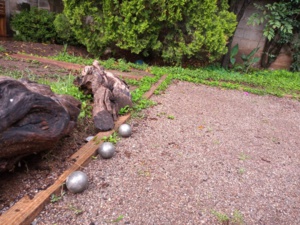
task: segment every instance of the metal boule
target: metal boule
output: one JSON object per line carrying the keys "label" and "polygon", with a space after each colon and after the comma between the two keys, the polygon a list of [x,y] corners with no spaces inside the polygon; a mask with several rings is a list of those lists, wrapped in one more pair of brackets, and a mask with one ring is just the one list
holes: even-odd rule
{"label": "metal boule", "polygon": [[98,151],[98,152],[102,158],[107,159],[111,158],[111,156],[112,158],[115,152],[115,146],[110,142],[104,142],[99,146]]}
{"label": "metal boule", "polygon": [[68,176],[66,180],[66,186],[68,190],[74,193],[79,193],[84,191],[88,186],[88,178],[86,174],[84,172],[80,171],[75,171]]}
{"label": "metal boule", "polygon": [[132,129],[130,125],[128,124],[122,124],[119,128],[119,132],[118,132],[120,136],[125,137],[129,137],[132,133]]}

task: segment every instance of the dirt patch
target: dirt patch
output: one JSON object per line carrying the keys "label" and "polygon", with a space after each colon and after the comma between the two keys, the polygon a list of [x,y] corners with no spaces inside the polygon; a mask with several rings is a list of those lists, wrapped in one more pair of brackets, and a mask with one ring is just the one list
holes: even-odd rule
{"label": "dirt patch", "polygon": [[0,40],[0,46],[2,46],[5,52],[10,54],[23,53],[41,56],[47,57],[48,56],[54,56],[61,52],[68,52],[70,55],[86,57],[90,56],[85,47],[67,46],[66,50],[63,45],[50,44],[36,43],[27,42],[15,41],[11,39],[2,39],[4,40]]}

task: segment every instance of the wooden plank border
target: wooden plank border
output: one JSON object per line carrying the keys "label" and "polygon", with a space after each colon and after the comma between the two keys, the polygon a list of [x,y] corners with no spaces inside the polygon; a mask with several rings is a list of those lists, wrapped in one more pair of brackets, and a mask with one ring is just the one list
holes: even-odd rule
{"label": "wooden plank border", "polygon": [[[76,70],[80,71],[86,66],[84,65],[76,64],[72,63],[59,61],[51,59],[28,55],[20,54],[12,54],[11,57],[20,60],[35,60],[44,64],[52,65],[64,68],[70,70]],[[131,79],[139,80],[143,78],[143,76],[142,76],[127,74],[124,72],[120,72],[113,70],[107,70],[105,71],[111,72],[115,75],[119,77]]]}
{"label": "wooden plank border", "polygon": [[[114,132],[118,130],[119,126],[125,122],[130,118],[130,114],[122,116],[115,122],[115,126],[113,130],[105,132],[100,132],[96,135],[96,139],[101,141],[95,141],[91,140],[70,157],[71,159],[75,160],[74,164],[73,164],[56,180],[54,184],[49,187],[45,190],[41,191],[31,200],[27,195],[20,200],[0,217],[0,224],[21,225],[30,225],[32,221],[36,218],[50,200],[51,195],[60,191],[67,177],[74,171],[79,170],[90,162],[92,157],[97,154],[98,146],[102,143],[101,139],[105,136],[109,136]],[[149,91],[144,94],[144,97],[148,99],[152,96],[157,87],[166,79],[166,74],[160,78],[160,79]]]}

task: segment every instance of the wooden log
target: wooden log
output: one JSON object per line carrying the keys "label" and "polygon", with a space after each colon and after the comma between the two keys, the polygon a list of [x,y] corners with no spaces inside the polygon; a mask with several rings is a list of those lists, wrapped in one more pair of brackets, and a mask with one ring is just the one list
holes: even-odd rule
{"label": "wooden log", "polygon": [[58,142],[60,138],[70,133],[75,126],[80,110],[81,103],[72,97],[64,95],[55,95],[47,85],[43,85],[23,79],[17,80],[7,77],[0,77],[0,165],[0,170],[12,169],[13,161],[27,155],[50,149]]}
{"label": "wooden log", "polygon": [[91,66],[87,66],[83,69],[81,77],[77,79],[78,84],[81,89],[87,94],[92,94],[94,98],[93,111],[93,116],[94,124],[97,129],[101,131],[106,131],[111,130],[114,126],[114,121],[117,120],[119,110],[126,106],[132,107],[132,102],[131,97],[128,85],[124,81],[117,77],[113,74],[104,70],[104,68],[100,66],[98,61],[96,59]]}

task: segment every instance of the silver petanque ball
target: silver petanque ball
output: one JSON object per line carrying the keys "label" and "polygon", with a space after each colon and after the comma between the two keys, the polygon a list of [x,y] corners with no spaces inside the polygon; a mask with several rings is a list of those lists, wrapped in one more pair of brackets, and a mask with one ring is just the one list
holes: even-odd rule
{"label": "silver petanque ball", "polygon": [[68,176],[66,180],[66,186],[68,190],[74,193],[78,193],[82,192],[87,188],[88,184],[88,178],[86,174],[84,172],[80,171],[75,171]]}
{"label": "silver petanque ball", "polygon": [[119,132],[118,132],[120,136],[125,137],[129,137],[132,133],[132,129],[130,125],[128,124],[122,124],[119,128]]}
{"label": "silver petanque ball", "polygon": [[110,142],[104,142],[99,146],[98,151],[98,152],[102,158],[107,159],[111,158],[111,156],[112,158],[115,152],[115,146]]}

